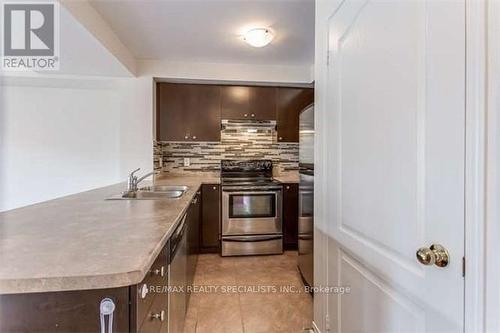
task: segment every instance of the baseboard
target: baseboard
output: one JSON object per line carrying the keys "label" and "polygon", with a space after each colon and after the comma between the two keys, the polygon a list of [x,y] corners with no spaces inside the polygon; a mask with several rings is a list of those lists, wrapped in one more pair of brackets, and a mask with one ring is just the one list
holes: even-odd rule
{"label": "baseboard", "polygon": [[312,325],[312,327],[315,333],[321,333],[321,332],[313,320]]}

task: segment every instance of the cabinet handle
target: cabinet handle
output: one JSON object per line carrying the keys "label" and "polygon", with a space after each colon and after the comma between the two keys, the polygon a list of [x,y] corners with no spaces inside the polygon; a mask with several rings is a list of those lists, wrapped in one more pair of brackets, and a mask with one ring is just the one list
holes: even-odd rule
{"label": "cabinet handle", "polygon": [[140,295],[142,299],[145,299],[148,293],[148,289],[147,284],[144,283],[141,287],[140,290]]}
{"label": "cabinet handle", "polygon": [[186,135],[184,138],[185,139],[189,139],[189,136]]}
{"label": "cabinet handle", "polygon": [[290,186],[286,186],[286,189],[289,190],[290,188]]}
{"label": "cabinet handle", "polygon": [[217,190],[217,186],[213,186],[213,190]]}
{"label": "cabinet handle", "polygon": [[196,139],[197,137],[196,136],[192,136],[192,139]]}
{"label": "cabinet handle", "polygon": [[279,140],[282,140],[284,138],[280,137],[279,136]]}
{"label": "cabinet handle", "polygon": [[153,270],[150,272],[155,275],[160,275],[158,276],[164,277],[165,273],[165,267],[163,266],[160,267],[162,268]]}
{"label": "cabinet handle", "polygon": [[151,313],[151,318],[154,319],[158,319],[163,322],[165,319],[165,312],[163,309],[160,313],[152,314]]}
{"label": "cabinet handle", "polygon": [[255,117],[255,114],[251,114],[251,117]]}
{"label": "cabinet handle", "polygon": [[244,117],[248,117],[248,114],[244,114]]}

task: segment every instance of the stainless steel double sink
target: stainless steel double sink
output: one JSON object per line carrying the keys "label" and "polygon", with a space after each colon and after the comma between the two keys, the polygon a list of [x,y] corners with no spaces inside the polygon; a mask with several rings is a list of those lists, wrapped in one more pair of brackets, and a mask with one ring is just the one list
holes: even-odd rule
{"label": "stainless steel double sink", "polygon": [[137,191],[131,192],[126,192],[109,197],[107,200],[149,200],[172,199],[179,198],[183,196],[188,189],[188,186],[174,185],[151,185],[153,186],[140,187]]}

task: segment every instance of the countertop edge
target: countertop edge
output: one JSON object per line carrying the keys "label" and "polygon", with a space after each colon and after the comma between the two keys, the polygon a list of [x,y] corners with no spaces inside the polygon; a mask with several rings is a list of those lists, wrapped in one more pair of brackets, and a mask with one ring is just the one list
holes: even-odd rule
{"label": "countertop edge", "polygon": [[[127,287],[138,283],[136,280],[142,281],[143,272],[137,271],[133,272],[101,275],[85,276],[58,277],[25,279],[5,279],[0,282],[0,295],[10,295],[35,293],[58,292],[105,289],[109,289]],[[22,291],[19,291],[18,285],[22,282]],[[84,283],[81,282],[82,279],[86,279]],[[116,282],[119,278],[121,282]]]}

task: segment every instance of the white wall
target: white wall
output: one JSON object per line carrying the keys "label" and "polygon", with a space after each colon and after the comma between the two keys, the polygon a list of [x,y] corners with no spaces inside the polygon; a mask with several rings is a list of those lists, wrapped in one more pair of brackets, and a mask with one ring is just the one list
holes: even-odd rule
{"label": "white wall", "polygon": [[486,233],[485,237],[486,267],[486,289],[484,294],[485,298],[485,332],[500,332],[500,261],[497,256],[500,249],[500,1],[488,1],[488,81],[487,131],[486,144],[487,148],[486,175]]}
{"label": "white wall", "polygon": [[130,171],[139,167],[141,168],[141,173],[145,173],[153,170],[153,137],[154,133],[153,122],[154,109],[153,98],[153,91],[154,83],[152,78],[148,77],[130,79],[119,79],[120,95],[120,135],[119,139],[120,151],[120,178],[124,180]]}
{"label": "white wall", "polygon": [[151,126],[152,108],[145,96],[150,93],[145,82],[141,82],[137,79],[87,79],[7,78],[3,77],[0,87],[0,211],[6,210],[123,181],[127,170],[137,167],[152,169],[152,135]]}

